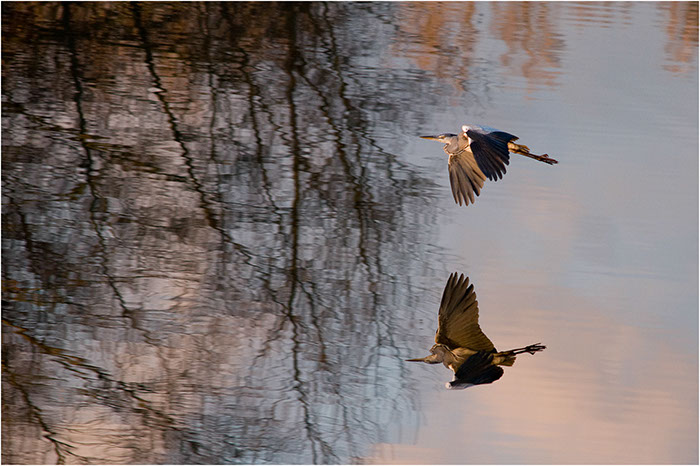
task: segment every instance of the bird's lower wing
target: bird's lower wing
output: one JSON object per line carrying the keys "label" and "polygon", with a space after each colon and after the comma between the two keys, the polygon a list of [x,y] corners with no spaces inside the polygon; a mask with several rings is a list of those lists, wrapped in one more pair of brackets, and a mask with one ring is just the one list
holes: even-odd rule
{"label": "bird's lower wing", "polygon": [[452,192],[455,200],[460,205],[474,203],[476,195],[478,196],[486,178],[477,165],[471,154],[467,150],[457,154],[450,155],[448,163],[448,167]]}
{"label": "bird's lower wing", "polygon": [[480,384],[486,384],[491,383],[501,378],[504,372],[503,369],[493,364],[491,354],[480,352],[468,358],[455,372],[455,381],[458,383],[466,383],[475,385]]}

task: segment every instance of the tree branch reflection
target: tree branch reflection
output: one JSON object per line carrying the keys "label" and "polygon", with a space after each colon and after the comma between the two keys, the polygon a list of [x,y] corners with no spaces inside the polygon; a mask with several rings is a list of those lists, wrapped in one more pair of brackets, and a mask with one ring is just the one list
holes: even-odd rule
{"label": "tree branch reflection", "polygon": [[[56,73],[55,86],[71,87],[69,108],[50,85],[32,102],[25,98],[27,88],[39,93],[23,60],[12,61],[12,75],[30,78],[4,81],[3,94],[19,96],[13,118],[20,123],[24,115],[48,115],[43,127],[17,124],[5,140],[27,152],[44,134],[53,140],[52,157],[26,165],[18,158],[7,158],[11,173],[2,189],[20,216],[4,216],[3,224],[12,228],[19,248],[4,250],[3,279],[17,289],[6,293],[6,315],[36,341],[50,339],[60,351],[78,355],[94,375],[57,371],[37,344],[16,348],[41,360],[32,376],[51,375],[72,400],[83,400],[81,415],[110,432],[104,443],[116,453],[112,460],[162,462],[245,461],[344,462],[366,450],[382,432],[386,420],[411,418],[410,384],[380,392],[373,389],[388,371],[404,371],[384,356],[397,354],[401,325],[394,325],[388,308],[410,299],[411,285],[399,280],[408,261],[395,259],[409,250],[420,261],[419,237],[431,234],[415,218],[413,205],[426,203],[416,187],[429,182],[382,150],[372,135],[373,114],[363,109],[350,94],[364,84],[340,62],[347,55],[336,34],[342,11],[324,5],[232,4],[183,5],[145,4],[71,4],[59,11],[49,6],[16,5],[17,15],[32,12],[46,28],[57,27],[63,40],[48,45],[55,55],[67,57],[67,66]],[[41,398],[37,405],[48,412],[62,442],[76,446],[73,453],[90,462],[110,460],[103,451],[86,447],[95,424],[56,422],[74,407]],[[33,284],[24,277],[45,273],[41,287],[51,298],[50,307],[18,300]],[[70,164],[61,165],[63,153],[79,153],[85,162],[81,180],[70,175]],[[46,201],[40,212],[23,207],[31,189],[37,189]],[[125,399],[109,393],[130,382],[142,387]],[[136,438],[119,436],[120,429],[127,424],[142,434]],[[33,186],[24,182],[30,172],[47,174]],[[31,53],[11,41],[7,49],[16,54]],[[100,24],[99,42],[91,36],[93,24]],[[365,402],[366,392],[374,390],[375,402]],[[26,249],[35,257],[34,265],[22,255]],[[93,379],[112,381],[95,389]],[[301,438],[296,419],[301,419],[304,433]],[[35,325],[47,316],[51,325]],[[71,265],[58,275],[62,262]],[[7,371],[18,370],[10,359]]]}

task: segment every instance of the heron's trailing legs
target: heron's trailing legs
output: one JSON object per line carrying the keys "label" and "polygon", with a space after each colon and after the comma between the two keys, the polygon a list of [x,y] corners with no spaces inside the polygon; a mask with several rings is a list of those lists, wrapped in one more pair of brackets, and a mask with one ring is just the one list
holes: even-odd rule
{"label": "heron's trailing legs", "polygon": [[507,351],[507,353],[514,355],[525,353],[534,354],[547,348],[546,346],[539,343],[536,344],[532,344],[525,347],[515,349]]}
{"label": "heron's trailing legs", "polygon": [[510,142],[508,144],[508,148],[510,152],[515,153],[543,162],[547,163],[551,165],[558,163],[558,161],[549,157],[547,154],[540,155],[532,154],[527,146]]}

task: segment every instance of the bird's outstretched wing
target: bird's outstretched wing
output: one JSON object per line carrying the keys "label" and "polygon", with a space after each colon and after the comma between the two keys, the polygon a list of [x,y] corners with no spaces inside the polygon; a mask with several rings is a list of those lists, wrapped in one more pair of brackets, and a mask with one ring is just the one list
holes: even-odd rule
{"label": "bird's outstretched wing", "polygon": [[451,154],[448,161],[448,168],[452,192],[455,200],[460,205],[474,203],[475,197],[479,195],[484,183],[485,179],[471,153],[465,150],[455,154]]}
{"label": "bird's outstretched wing", "polygon": [[490,353],[478,352],[470,357],[460,365],[455,374],[455,379],[452,384],[467,384],[474,385],[491,383],[501,378],[504,372],[502,368],[492,363],[492,356]]}
{"label": "bird's outstretched wing", "polygon": [[444,290],[438,315],[438,327],[435,339],[436,343],[444,344],[451,348],[464,347],[479,351],[495,351],[494,345],[482,331],[478,323],[478,305],[473,285],[469,285],[469,279],[462,274],[452,273],[449,278]]}
{"label": "bird's outstretched wing", "polygon": [[466,134],[471,141],[469,146],[480,169],[490,180],[495,181],[502,178],[506,171],[506,167],[509,163],[509,155],[508,142],[519,139],[515,136],[508,133],[483,127],[475,126],[464,126]]}

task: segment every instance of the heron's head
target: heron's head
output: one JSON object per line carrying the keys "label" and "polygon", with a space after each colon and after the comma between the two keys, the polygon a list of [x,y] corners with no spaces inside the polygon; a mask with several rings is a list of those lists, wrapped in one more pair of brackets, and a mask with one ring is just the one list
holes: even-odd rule
{"label": "heron's head", "polygon": [[423,358],[412,359],[408,359],[405,361],[414,362],[424,362],[430,364],[438,364],[442,362],[442,358],[438,355],[436,354],[432,354],[428,356]]}
{"label": "heron's head", "polygon": [[451,143],[456,137],[457,139],[457,135],[450,133],[440,133],[442,134],[435,135],[419,136],[424,139],[437,141],[440,142],[447,144]]}
{"label": "heron's head", "polygon": [[409,359],[406,361],[417,362],[424,362],[430,364],[437,364],[443,362],[445,358],[445,354],[449,351],[444,345],[440,344],[436,344],[430,349],[431,355],[423,358],[413,359]]}

